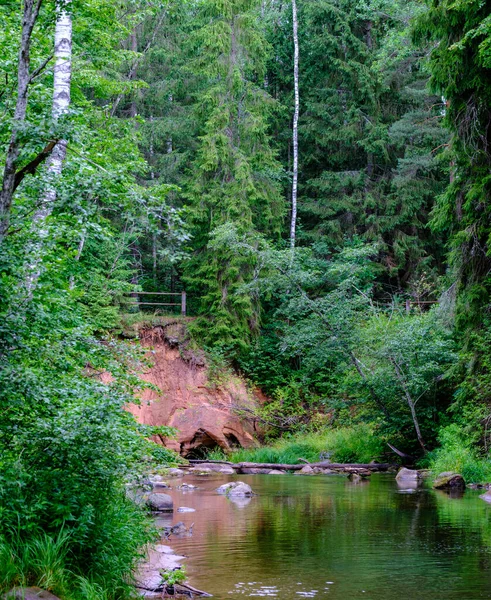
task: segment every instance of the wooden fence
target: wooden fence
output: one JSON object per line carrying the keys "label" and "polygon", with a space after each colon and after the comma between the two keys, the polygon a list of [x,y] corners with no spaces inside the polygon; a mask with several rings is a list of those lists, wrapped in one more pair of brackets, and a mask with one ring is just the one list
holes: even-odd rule
{"label": "wooden fence", "polygon": [[[131,298],[134,302],[130,302],[130,306],[140,307],[141,306],[158,306],[181,307],[181,314],[186,317],[187,305],[187,296],[185,291],[172,293],[168,292],[131,292]],[[175,302],[152,302],[140,301],[140,296],[174,296],[172,297],[181,296],[181,301],[177,303]]]}

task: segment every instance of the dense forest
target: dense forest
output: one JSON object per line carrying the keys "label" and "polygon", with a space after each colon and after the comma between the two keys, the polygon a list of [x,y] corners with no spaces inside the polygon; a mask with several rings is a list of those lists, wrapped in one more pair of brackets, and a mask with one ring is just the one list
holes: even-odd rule
{"label": "dense forest", "polygon": [[[265,393],[270,400],[256,411],[266,441],[351,427],[389,453],[387,444],[435,469],[458,469],[470,481],[488,480],[491,412],[491,248],[491,1],[473,0],[24,0],[3,0],[0,15],[0,591],[16,582],[53,578],[66,598],[129,598],[133,592],[128,582],[141,546],[154,535],[139,508],[124,495],[124,485],[151,460],[167,462],[179,459],[150,440],[155,431],[139,425],[122,408],[143,385],[135,374],[144,357],[138,347],[121,339],[121,321],[139,292],[187,292],[190,343],[204,351],[215,369],[233,369]],[[53,545],[64,560],[49,562]],[[99,380],[103,371],[113,374],[110,385]]]}

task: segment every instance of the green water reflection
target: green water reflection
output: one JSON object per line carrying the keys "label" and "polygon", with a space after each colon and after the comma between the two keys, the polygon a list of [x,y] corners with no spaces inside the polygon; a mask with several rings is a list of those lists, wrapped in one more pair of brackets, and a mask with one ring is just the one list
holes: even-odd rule
{"label": "green water reflection", "polygon": [[478,493],[469,491],[461,498],[451,498],[443,493],[426,490],[414,493],[399,491],[392,476],[374,475],[369,483],[355,484],[340,476],[240,476],[241,480],[247,481],[259,495],[249,500],[234,502],[213,492],[227,477],[185,479],[200,486],[199,490],[184,493],[176,489],[171,491],[177,506],[195,507],[196,513],[174,514],[174,519],[195,524],[193,538],[172,539],[173,550],[190,558],[186,561],[190,583],[211,593],[217,598],[274,597],[281,599],[326,598],[341,600],[371,599],[472,600],[491,597],[491,507],[478,498]]}

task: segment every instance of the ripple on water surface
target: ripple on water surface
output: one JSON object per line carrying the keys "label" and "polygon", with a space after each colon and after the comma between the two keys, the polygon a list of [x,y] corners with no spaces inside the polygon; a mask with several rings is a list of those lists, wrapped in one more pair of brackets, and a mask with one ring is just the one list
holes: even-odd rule
{"label": "ripple on water surface", "polygon": [[171,490],[176,505],[197,509],[194,513],[175,514],[173,519],[195,524],[193,538],[170,539],[175,552],[187,556],[186,565],[191,584],[212,594],[216,599],[254,597],[273,597],[285,600],[308,598],[395,600],[474,600],[491,597],[491,508],[478,498],[478,493],[469,490],[462,498],[451,498],[444,493],[424,490],[409,494],[398,493],[393,475],[374,475],[369,483],[357,486],[341,476],[239,476],[259,494],[254,498],[233,500],[216,494],[213,490],[229,478],[217,475],[210,478],[186,478],[186,482],[198,485],[200,489],[186,494],[176,489]]}

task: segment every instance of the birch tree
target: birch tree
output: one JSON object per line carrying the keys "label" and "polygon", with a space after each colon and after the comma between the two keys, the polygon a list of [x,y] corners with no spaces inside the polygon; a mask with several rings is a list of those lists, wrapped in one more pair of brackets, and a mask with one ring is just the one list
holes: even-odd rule
{"label": "birch tree", "polygon": [[296,237],[297,207],[298,183],[298,124],[300,107],[299,92],[299,52],[298,29],[298,17],[296,0],[292,0],[293,42],[294,40],[294,107],[293,130],[293,173],[292,196],[291,218],[290,239],[291,249],[295,249]]}
{"label": "birch tree", "polygon": [[[68,111],[70,105],[71,91],[72,57],[72,18],[67,9],[69,2],[60,2],[57,6],[58,17],[56,22],[54,50],[55,61],[53,87],[52,117],[55,122]],[[49,158],[47,168],[50,180],[40,206],[34,215],[33,223],[37,239],[35,243],[30,261],[27,287],[30,294],[35,286],[36,282],[39,277],[39,264],[41,260],[43,240],[48,236],[45,224],[47,217],[51,214],[56,197],[55,179],[61,175],[63,166],[67,151],[67,140],[60,140],[56,145]]]}
{"label": "birch tree", "polygon": [[[53,90],[52,117],[56,121],[67,112],[70,104],[72,62],[72,19],[70,13],[66,10],[68,2],[60,2],[57,7],[58,17],[56,22],[54,55],[55,59]],[[59,140],[48,161],[48,171],[50,175],[56,177],[61,175],[63,163],[65,159],[67,150],[67,140]],[[47,189],[41,206],[35,214],[34,221],[40,223],[44,222],[51,212],[56,195],[56,189],[51,183]]]}

